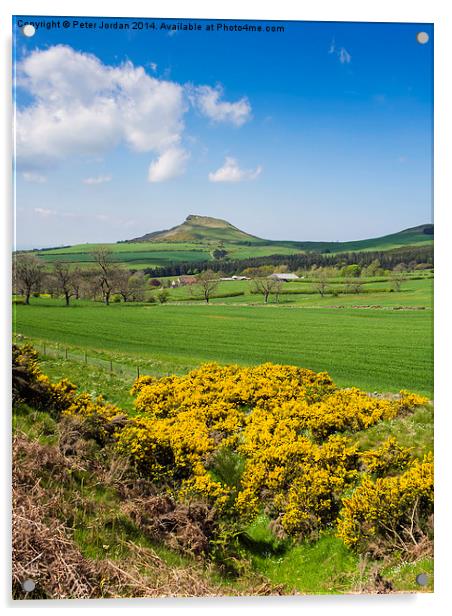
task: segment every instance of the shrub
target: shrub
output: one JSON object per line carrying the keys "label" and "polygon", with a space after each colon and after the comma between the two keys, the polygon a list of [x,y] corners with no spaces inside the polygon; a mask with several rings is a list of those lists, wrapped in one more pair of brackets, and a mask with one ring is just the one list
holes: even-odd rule
{"label": "shrub", "polygon": [[400,446],[395,437],[390,437],[380,445],[382,446],[375,449],[363,452],[361,456],[366,471],[378,477],[385,476],[391,474],[398,473],[404,469],[410,461],[411,455],[411,449]]}
{"label": "shrub", "polygon": [[407,452],[390,440],[378,450],[361,454],[344,432],[354,432],[404,413],[427,401],[421,397],[403,391],[398,399],[389,400],[373,397],[355,388],[338,390],[328,375],[290,366],[267,364],[251,367],[225,366],[210,362],[181,377],[142,377],[136,381],[132,389],[138,414],[118,436],[118,444],[144,474],[156,481],[172,483],[181,498],[202,498],[233,519],[237,516],[249,521],[263,508],[290,536],[305,537],[334,524],[341,506],[342,495],[354,487],[363,468],[374,474],[399,471],[407,461]]}
{"label": "shrub", "polygon": [[53,384],[40,371],[35,350],[27,347],[13,347],[16,396],[37,401],[59,414],[78,419],[82,434],[124,456],[143,480],[164,491],[178,504],[203,503],[216,518],[215,531],[210,537],[212,552],[218,556],[228,540],[236,546],[237,533],[263,511],[280,531],[297,539],[313,537],[323,530],[339,525],[337,533],[348,546],[359,551],[366,550],[377,542],[381,549],[405,549],[426,537],[433,500],[433,461],[429,456],[422,463],[411,460],[411,452],[390,437],[374,450],[360,452],[349,434],[411,412],[428,401],[423,397],[403,391],[393,400],[374,397],[356,388],[338,389],[329,375],[297,367],[267,363],[250,367],[208,363],[182,376],[153,377],[144,375],[134,382],[131,393],[135,398],[135,415],[127,417],[119,408],[100,397],[94,399],[87,393],[77,394],[75,386],[65,380]]}
{"label": "shrub", "polygon": [[169,298],[169,293],[166,289],[162,289],[157,295],[157,297],[158,301],[162,304],[167,303],[167,302]]}
{"label": "shrub", "polygon": [[76,387],[65,378],[53,385],[48,377],[41,372],[38,363],[38,354],[30,344],[21,346],[13,345],[12,352],[12,380],[13,402],[16,403],[21,400],[41,410],[45,410],[53,415],[58,414],[71,404],[75,395]]}
{"label": "shrub", "polygon": [[76,417],[82,420],[85,435],[96,440],[99,443],[103,445],[113,437],[117,431],[124,427],[126,417],[121,409],[114,405],[106,402],[102,396],[98,396],[94,401],[91,396],[85,392],[73,398],[72,404],[63,411],[63,415]]}
{"label": "shrub", "polygon": [[367,550],[371,544],[376,544],[381,552],[397,549],[410,554],[410,549],[429,534],[430,518],[433,512],[433,455],[428,453],[421,462],[416,459],[402,475],[391,477],[378,478],[374,481],[368,475],[364,475],[362,482],[349,499],[344,499],[344,506],[341,512],[338,524],[338,535],[346,545],[360,552]]}

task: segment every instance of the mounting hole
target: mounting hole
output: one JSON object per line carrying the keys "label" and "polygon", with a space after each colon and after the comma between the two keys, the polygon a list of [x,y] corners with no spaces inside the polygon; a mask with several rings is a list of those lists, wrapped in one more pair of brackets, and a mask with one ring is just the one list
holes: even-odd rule
{"label": "mounting hole", "polygon": [[30,579],[27,579],[22,582],[22,587],[24,591],[28,593],[31,592],[35,589],[36,585],[34,581]]}
{"label": "mounting hole", "polygon": [[421,573],[416,576],[416,583],[421,586],[426,586],[428,583],[428,575],[425,573]]}
{"label": "mounting hole", "polygon": [[34,36],[36,32],[36,28],[31,24],[27,24],[23,26],[22,31],[25,37],[32,37]]}
{"label": "mounting hole", "polygon": [[418,32],[416,36],[416,39],[419,44],[426,44],[429,40],[429,36],[427,32],[421,31],[422,32]]}

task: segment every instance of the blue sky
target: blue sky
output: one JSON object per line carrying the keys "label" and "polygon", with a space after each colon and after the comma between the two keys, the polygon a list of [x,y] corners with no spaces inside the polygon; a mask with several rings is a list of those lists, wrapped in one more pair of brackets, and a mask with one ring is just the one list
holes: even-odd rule
{"label": "blue sky", "polygon": [[[97,20],[97,29],[40,29],[29,39],[15,26],[16,106],[16,239],[18,248],[125,239],[178,224],[190,213],[221,217],[250,233],[272,239],[313,240],[349,240],[382,235],[432,220],[433,34],[432,25],[347,23],[283,22],[285,33],[207,32],[201,19],[202,32],[130,31],[100,30],[101,19]],[[429,33],[430,41],[422,46],[415,38],[419,30]]]}

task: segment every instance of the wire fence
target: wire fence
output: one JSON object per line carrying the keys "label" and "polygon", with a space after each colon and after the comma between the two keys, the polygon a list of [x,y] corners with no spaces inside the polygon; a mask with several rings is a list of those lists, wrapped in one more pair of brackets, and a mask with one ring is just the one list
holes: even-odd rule
{"label": "wire fence", "polygon": [[[134,365],[124,364],[112,359],[107,359],[94,356],[87,350],[75,350],[63,345],[56,345],[41,341],[32,340],[33,346],[40,355],[44,357],[75,361],[88,366],[94,366],[109,372],[109,373],[127,377],[137,378],[146,373],[146,369],[138,364]],[[16,342],[27,342],[22,337],[15,335]]]}

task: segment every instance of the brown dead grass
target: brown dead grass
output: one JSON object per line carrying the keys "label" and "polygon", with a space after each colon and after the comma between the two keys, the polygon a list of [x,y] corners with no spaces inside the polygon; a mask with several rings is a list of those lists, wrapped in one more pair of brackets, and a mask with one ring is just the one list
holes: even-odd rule
{"label": "brown dead grass", "polygon": [[[283,588],[272,585],[264,579],[244,580],[241,586],[226,586],[212,582],[208,571],[199,563],[183,566],[168,565],[154,550],[127,541],[127,557],[120,560],[93,560],[84,557],[72,536],[72,530],[64,525],[70,507],[77,503],[77,494],[69,504],[64,490],[69,485],[72,468],[83,466],[83,461],[74,460],[74,455],[67,457],[55,446],[45,445],[29,440],[25,434],[17,434],[13,440],[13,598],[18,599],[41,599],[141,597],[146,598],[169,597],[212,597],[226,595],[262,595],[283,594]],[[190,542],[199,537],[200,531],[196,524],[206,520],[205,512],[194,509],[190,512],[183,511],[155,495],[149,494],[140,500],[135,500],[129,511],[136,518],[144,514],[144,505],[153,503],[156,518],[153,523],[150,510],[140,522],[162,536],[165,523],[174,541]],[[23,591],[22,584],[28,578],[36,583],[35,591],[27,594]]]}

